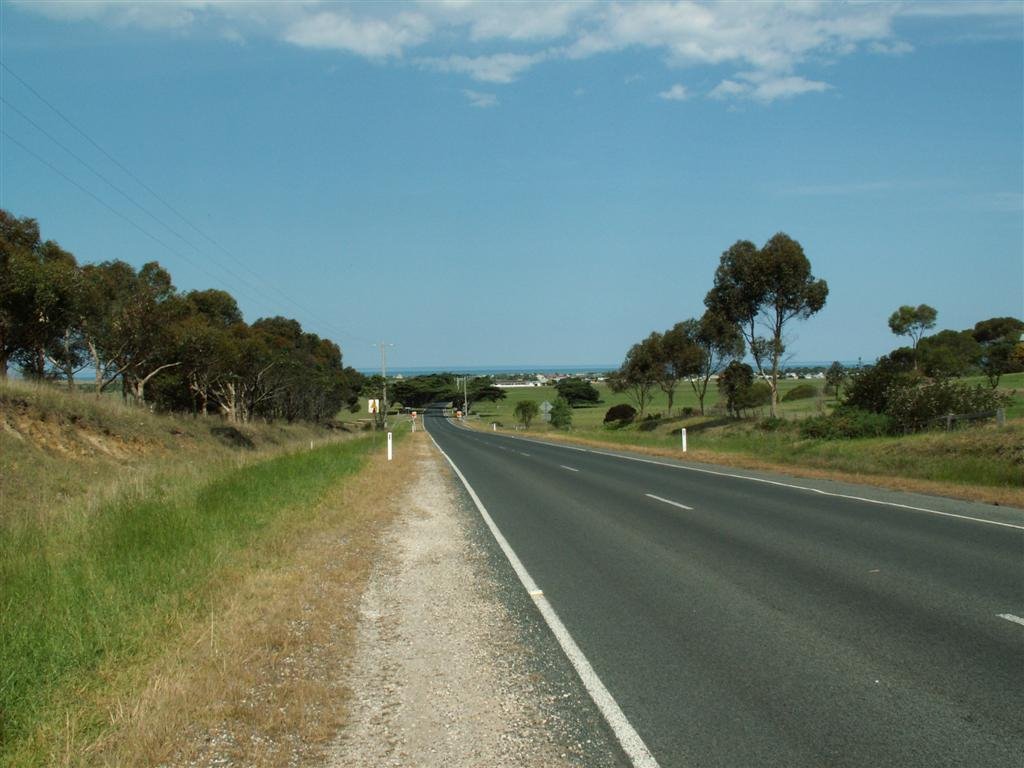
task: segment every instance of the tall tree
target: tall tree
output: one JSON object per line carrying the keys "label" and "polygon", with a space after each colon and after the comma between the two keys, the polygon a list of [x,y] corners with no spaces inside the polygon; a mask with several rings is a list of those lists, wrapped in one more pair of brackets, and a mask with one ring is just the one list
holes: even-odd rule
{"label": "tall tree", "polygon": [[905,305],[899,307],[888,319],[888,324],[893,333],[899,336],[909,336],[912,341],[912,348],[915,354],[915,369],[917,366],[916,355],[919,342],[926,331],[936,326],[937,311],[929,305],[921,304],[916,307]]}
{"label": "tall tree", "polygon": [[688,342],[699,354],[698,363],[694,372],[687,377],[698,400],[701,414],[705,415],[705,400],[710,380],[726,367],[728,363],[743,356],[745,348],[744,340],[736,325],[728,321],[720,315],[709,310],[699,320],[691,319],[679,324]]}
{"label": "tall tree", "polygon": [[1001,377],[1004,373],[1017,372],[1023,368],[1013,355],[1024,333],[1024,321],[1013,317],[999,317],[977,322],[972,332],[973,339],[981,345],[980,365],[992,388],[997,388]]}
{"label": "tall tree", "polygon": [[737,326],[745,339],[760,375],[768,381],[771,393],[770,402],[772,417],[777,415],[779,369],[785,349],[784,334],[788,322],[797,319],[806,319],[822,309],[827,299],[828,287],[826,281],[813,277],[810,263],[799,242],[780,232],[774,235],[760,250],[749,241],[739,241],[723,253],[715,274],[714,285],[705,298],[705,304],[709,310]]}
{"label": "tall tree", "polygon": [[653,389],[657,386],[662,375],[661,334],[654,332],[643,341],[633,345],[628,352],[622,365],[619,369],[608,376],[608,383],[613,391],[626,393],[636,406],[641,418],[650,401]]}
{"label": "tall tree", "polygon": [[667,415],[671,418],[676,389],[680,380],[697,375],[701,360],[701,351],[692,341],[686,333],[685,323],[678,323],[660,335],[659,358],[660,373],[658,387],[666,394],[668,402]]}

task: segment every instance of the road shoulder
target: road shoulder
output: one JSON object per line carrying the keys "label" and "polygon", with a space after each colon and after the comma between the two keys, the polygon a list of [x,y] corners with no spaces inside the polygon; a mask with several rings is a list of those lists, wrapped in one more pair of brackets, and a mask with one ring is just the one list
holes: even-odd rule
{"label": "road shoulder", "polygon": [[385,535],[382,556],[371,575],[360,606],[355,656],[345,674],[350,691],[349,720],[330,753],[327,766],[610,766],[622,763],[594,709],[532,607],[510,581],[514,576],[482,532],[482,527],[425,436],[406,444],[416,455],[416,468],[396,520]]}

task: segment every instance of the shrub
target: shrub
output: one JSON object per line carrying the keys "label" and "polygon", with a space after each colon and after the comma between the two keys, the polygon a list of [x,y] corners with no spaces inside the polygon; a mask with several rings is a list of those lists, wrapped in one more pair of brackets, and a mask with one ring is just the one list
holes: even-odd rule
{"label": "shrub", "polygon": [[682,408],[681,415],[684,417],[693,417],[696,413],[696,409],[690,406],[686,406]]}
{"label": "shrub", "polygon": [[981,385],[971,386],[952,380],[940,380],[913,387],[894,388],[888,395],[887,413],[897,430],[905,432],[921,430],[948,414],[969,414],[993,411],[1008,404],[1010,397]]}
{"label": "shrub", "polygon": [[567,400],[562,397],[557,397],[550,412],[550,423],[555,427],[559,429],[568,429],[572,423],[572,410]]}
{"label": "shrub", "polygon": [[629,404],[626,403],[615,405],[608,409],[603,420],[605,424],[610,424],[614,426],[620,426],[631,423],[635,418],[637,414],[637,410]]}
{"label": "shrub", "polygon": [[842,408],[829,415],[820,415],[800,421],[800,433],[802,437],[812,439],[842,439],[884,436],[892,431],[892,423],[889,416],[853,408]]}
{"label": "shrub", "polygon": [[809,399],[817,396],[819,391],[817,387],[809,383],[801,383],[786,393],[782,398],[783,403],[802,399]]}
{"label": "shrub", "polygon": [[913,387],[920,379],[920,375],[913,370],[913,361],[899,349],[889,355],[879,358],[875,365],[855,372],[847,388],[845,404],[859,410],[882,413],[886,410],[889,394],[897,389]]}
{"label": "shrub", "polygon": [[767,432],[773,432],[782,429],[786,426],[785,420],[778,417],[769,417],[761,420],[757,425],[758,429]]}

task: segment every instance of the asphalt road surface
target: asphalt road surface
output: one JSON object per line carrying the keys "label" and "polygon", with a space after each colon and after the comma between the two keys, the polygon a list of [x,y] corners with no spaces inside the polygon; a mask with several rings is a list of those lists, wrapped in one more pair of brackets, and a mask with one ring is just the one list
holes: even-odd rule
{"label": "asphalt road surface", "polygon": [[1024,767],[1024,511],[938,500],[929,506],[920,498],[861,488],[848,493],[887,502],[877,503],[807,490],[835,485],[813,481],[724,469],[719,474],[674,466],[672,461],[643,461],[463,429],[433,411],[426,416],[427,430],[464,476],[659,766],[971,766]]}

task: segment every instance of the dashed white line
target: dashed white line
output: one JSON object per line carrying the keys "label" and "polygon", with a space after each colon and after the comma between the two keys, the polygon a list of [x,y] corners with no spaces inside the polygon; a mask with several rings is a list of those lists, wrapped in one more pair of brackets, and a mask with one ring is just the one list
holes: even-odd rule
{"label": "dashed white line", "polygon": [[693,511],[694,508],[683,504],[648,493],[645,493],[645,496],[658,501],[689,511]]}
{"label": "dashed white line", "polygon": [[575,468],[565,465],[559,465],[560,467],[569,471],[575,472],[579,472],[579,469]]}
{"label": "dashed white line", "polygon": [[1004,522],[881,500],[840,493],[826,491],[816,488],[735,473],[719,471],[620,454],[611,452],[561,444],[510,435],[501,435],[507,439],[520,440],[554,448],[558,448],[669,468],[744,480],[816,493],[820,495],[897,508],[1013,529],[1024,530],[1024,525]]}
{"label": "dashed white line", "polygon": [[1024,618],[1022,618],[1012,614],[998,614],[998,617],[1017,624],[1024,625]]}
{"label": "dashed white line", "polygon": [[532,455],[530,454],[525,452],[519,451],[518,452],[519,454],[526,457],[530,457]]}
{"label": "dashed white line", "polygon": [[523,565],[487,511],[477,494],[459,468],[430,435],[435,446],[448,462],[463,484],[489,529],[525,588],[534,601],[543,617],[579,676],[586,689],[609,725],[634,768],[659,768],[659,764],[599,677],[545,596]]}

